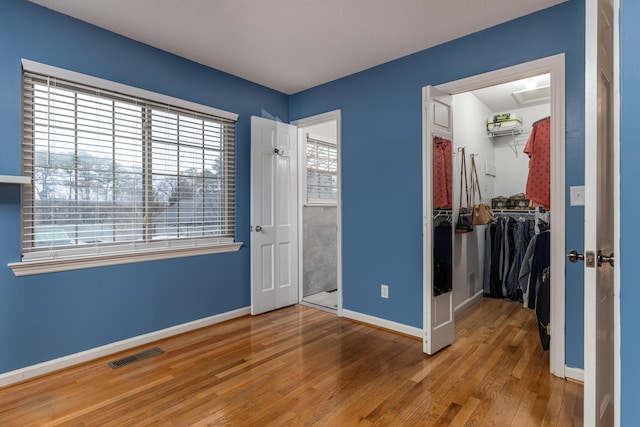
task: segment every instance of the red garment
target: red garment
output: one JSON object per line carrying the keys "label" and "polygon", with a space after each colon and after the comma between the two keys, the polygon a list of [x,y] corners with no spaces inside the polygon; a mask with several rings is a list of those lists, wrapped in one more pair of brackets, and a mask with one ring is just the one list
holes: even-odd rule
{"label": "red garment", "polygon": [[433,172],[433,193],[434,209],[452,209],[452,141],[439,137],[434,137],[433,143],[434,147]]}
{"label": "red garment", "polygon": [[543,206],[546,210],[550,210],[550,116],[535,123],[534,124],[526,145],[523,151],[530,157],[528,178],[526,188],[526,197],[532,201],[532,205]]}

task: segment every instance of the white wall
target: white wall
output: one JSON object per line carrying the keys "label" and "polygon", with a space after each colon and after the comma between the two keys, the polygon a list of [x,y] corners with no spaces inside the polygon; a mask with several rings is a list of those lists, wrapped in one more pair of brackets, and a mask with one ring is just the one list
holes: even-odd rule
{"label": "white wall", "polygon": [[[523,121],[523,133],[515,137],[509,136],[503,136],[492,138],[494,147],[496,168],[495,191],[495,196],[504,196],[508,197],[516,194],[525,192],[529,166],[529,159],[527,155],[522,152],[530,134],[532,125],[536,121],[550,115],[550,104],[544,104],[535,106],[517,109],[510,111],[521,117]],[[501,112],[495,112],[491,114],[503,113]]]}
{"label": "white wall", "polygon": [[[454,153],[458,154],[456,149],[465,145],[467,157],[467,172],[470,173],[470,154],[477,154],[476,160],[480,185],[484,202],[490,204],[495,191],[495,178],[484,174],[486,162],[495,163],[494,148],[493,141],[487,136],[486,127],[486,119],[494,113],[475,96],[470,92],[453,96]],[[482,281],[484,257],[484,230],[487,226],[479,226],[471,233],[454,236],[453,273],[453,299],[454,307],[460,305],[482,289]],[[453,178],[454,186],[454,213],[459,208],[460,174],[460,155],[455,155],[454,160],[454,174]],[[476,202],[481,202],[477,197]]]}
{"label": "white wall", "polygon": [[[521,108],[509,111],[521,117],[523,121],[523,133],[515,138],[508,136],[489,138],[486,131],[486,118],[504,111],[492,111],[470,92],[453,96],[454,152],[454,174],[453,178],[454,212],[459,208],[460,174],[460,157],[455,155],[458,147],[465,146],[467,155],[467,171],[470,172],[470,154],[478,154],[476,160],[480,184],[484,203],[491,204],[491,199],[496,196],[509,196],[525,192],[529,163],[529,158],[522,151],[530,134],[531,126],[535,121],[550,115],[550,104]],[[453,272],[453,295],[454,307],[462,304],[482,289],[484,257],[484,235],[486,226],[476,226],[474,232],[454,236]],[[496,178],[485,174],[485,163],[495,164]],[[481,202],[477,196],[476,203]]]}
{"label": "white wall", "polygon": [[[453,104],[454,114],[453,118],[454,132],[454,152],[459,147],[466,146],[467,160],[467,171],[470,172],[470,154],[478,154],[476,160],[482,193],[485,202],[489,202],[494,195],[495,189],[495,178],[484,174],[486,162],[495,163],[494,148],[494,141],[486,135],[486,119],[494,113],[470,92],[453,96]],[[455,201],[459,201],[460,159],[456,157],[455,162],[454,191],[458,197]]]}

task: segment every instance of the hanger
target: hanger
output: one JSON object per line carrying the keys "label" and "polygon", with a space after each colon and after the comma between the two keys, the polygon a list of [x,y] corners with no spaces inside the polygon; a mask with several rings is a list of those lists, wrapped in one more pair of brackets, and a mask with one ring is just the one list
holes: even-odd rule
{"label": "hanger", "polygon": [[532,124],[532,127],[534,127],[540,122],[545,120],[550,119],[550,116],[549,116],[542,118],[536,121]]}

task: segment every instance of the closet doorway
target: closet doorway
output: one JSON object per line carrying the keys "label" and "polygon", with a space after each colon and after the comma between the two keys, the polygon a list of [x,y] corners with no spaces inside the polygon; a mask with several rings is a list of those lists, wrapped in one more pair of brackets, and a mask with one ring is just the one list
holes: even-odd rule
{"label": "closet doorway", "polygon": [[[461,314],[469,305],[482,296],[507,299],[521,303],[526,307],[535,308],[535,300],[517,288],[522,257],[533,236],[549,229],[549,200],[550,182],[545,182],[542,207],[533,207],[525,194],[528,180],[549,171],[550,157],[548,151],[544,157],[542,169],[529,157],[541,154],[532,147],[526,148],[532,135],[541,135],[543,124],[548,131],[551,113],[550,94],[550,74],[547,73],[468,92],[453,95],[452,100],[455,163],[453,176],[454,212],[457,212],[459,202],[461,149],[465,148],[468,178],[467,182],[472,204],[481,203],[492,205],[496,221],[495,225],[474,225],[474,232],[454,235],[453,254],[453,282],[457,284],[453,289],[453,303],[456,314]],[[511,238],[511,253],[500,253],[507,245]],[[497,260],[504,264],[501,270],[492,266]],[[500,228],[500,236],[496,236],[496,226]],[[548,132],[545,146],[549,147]],[[463,183],[463,195],[467,191]],[[516,248],[516,240],[520,247]]]}
{"label": "closet doorway", "polygon": [[[549,116],[551,146],[549,162],[551,180],[550,187],[550,210],[541,218],[551,226],[550,255],[551,296],[550,325],[553,342],[550,348],[550,370],[555,376],[565,377],[564,347],[565,275],[565,222],[564,89],[564,54],[441,85],[436,88],[452,96],[450,118],[453,124],[452,150],[453,158],[452,176],[453,202],[450,207],[454,224],[459,203],[460,189],[461,153],[457,149],[465,146],[469,187],[472,188],[469,164],[472,156],[475,162],[484,203],[490,204],[493,198],[501,196],[508,198],[525,192],[529,168],[529,157],[523,150],[535,123]],[[453,235],[451,310],[458,314],[467,309],[473,309],[473,303],[483,298],[487,290],[483,285],[485,281],[485,226],[480,225],[471,233]],[[425,334],[436,322],[438,292],[433,293],[434,273],[425,261],[424,283],[425,305]],[[434,256],[432,243],[439,210],[426,211],[435,207],[429,199],[425,206],[425,260]],[[509,211],[506,204],[498,216],[506,219],[510,217],[516,220],[539,219],[539,214],[527,210]],[[488,126],[491,117],[497,119],[506,112],[519,122],[517,126],[504,125],[503,133]],[[425,176],[425,200],[432,195],[427,193],[434,172],[430,157],[426,155],[424,168]],[[434,135],[427,135],[425,127],[424,150],[433,150]],[[476,204],[480,202],[476,188]],[[424,89],[425,97],[430,90]],[[425,98],[425,105],[431,102]],[[425,116],[426,123],[431,116]]]}
{"label": "closet doorway", "polygon": [[293,122],[298,127],[299,161],[299,176],[298,180],[299,196],[298,218],[299,228],[299,264],[300,304],[341,315],[342,302],[341,283],[341,217],[340,188],[340,111],[335,111]]}

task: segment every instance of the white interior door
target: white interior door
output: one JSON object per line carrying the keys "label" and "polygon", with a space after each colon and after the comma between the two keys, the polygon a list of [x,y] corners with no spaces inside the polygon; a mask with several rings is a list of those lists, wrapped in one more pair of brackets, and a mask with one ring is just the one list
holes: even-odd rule
{"label": "white interior door", "polygon": [[423,275],[424,287],[424,336],[423,351],[428,354],[433,354],[454,342],[455,336],[453,292],[446,292],[434,297],[433,262],[433,178],[432,174],[433,156],[433,138],[437,136],[453,141],[452,106],[452,96],[432,86],[427,86],[423,91],[424,108],[423,127],[423,262],[424,270]]}
{"label": "white interior door", "polygon": [[291,125],[257,117],[251,117],[251,311],[254,315],[298,303],[297,181],[297,128]]}
{"label": "white interior door", "polygon": [[585,192],[586,196],[585,217],[585,284],[585,350],[584,423],[588,426],[611,426],[614,422],[614,272],[613,259],[610,263],[607,257],[612,256],[614,244],[614,213],[613,100],[614,80],[613,65],[613,11],[612,0],[587,0],[586,54],[587,64],[586,97]]}

